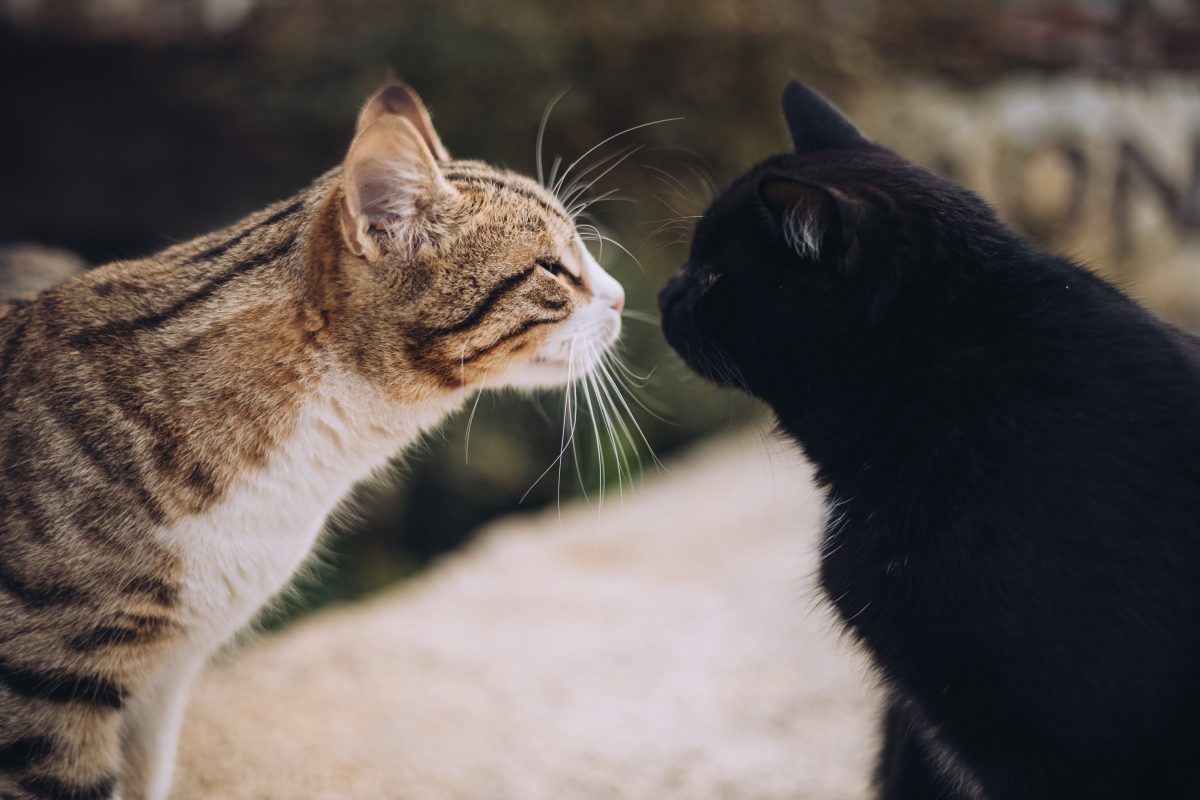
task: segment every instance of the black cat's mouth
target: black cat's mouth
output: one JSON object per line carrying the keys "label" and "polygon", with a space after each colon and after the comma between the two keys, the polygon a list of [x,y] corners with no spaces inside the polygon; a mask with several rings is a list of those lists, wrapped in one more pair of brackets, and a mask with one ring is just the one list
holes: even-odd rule
{"label": "black cat's mouth", "polygon": [[723,387],[745,388],[745,382],[732,360],[700,331],[691,308],[687,306],[677,306],[669,308],[663,307],[662,326],[665,340],[689,368],[716,385]]}

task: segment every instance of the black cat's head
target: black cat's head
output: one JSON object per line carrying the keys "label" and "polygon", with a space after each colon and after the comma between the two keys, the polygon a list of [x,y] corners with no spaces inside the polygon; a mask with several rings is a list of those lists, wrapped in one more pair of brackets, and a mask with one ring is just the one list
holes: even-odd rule
{"label": "black cat's head", "polygon": [[691,367],[718,384],[736,385],[764,399],[812,378],[813,369],[846,363],[870,332],[885,325],[924,314],[961,289],[962,279],[954,265],[1007,237],[987,206],[971,193],[912,164],[868,141],[840,111],[813,90],[793,81],[784,92],[783,108],[795,151],[773,157],[751,169],[716,198],[696,227],[688,263],[672,278],[659,297],[666,339]]}

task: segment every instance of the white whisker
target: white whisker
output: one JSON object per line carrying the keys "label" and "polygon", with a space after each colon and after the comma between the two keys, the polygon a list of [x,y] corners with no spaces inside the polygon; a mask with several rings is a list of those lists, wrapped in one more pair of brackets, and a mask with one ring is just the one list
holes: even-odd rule
{"label": "white whisker", "polygon": [[673,118],[666,118],[633,126],[610,136],[586,151],[572,162],[563,172],[561,176],[550,190],[556,195],[569,174],[580,162],[597,149],[619,137],[640,129],[669,122],[684,120],[684,117],[675,117]]}
{"label": "white whisker", "polygon": [[468,420],[466,428],[464,444],[464,464],[469,464],[469,445],[474,416],[478,407],[480,399],[484,391],[484,387],[481,385],[477,392]]}
{"label": "white whisker", "polygon": [[[640,145],[629,148],[618,158],[605,169],[594,177],[585,183],[581,183],[582,178],[586,176],[587,172],[582,172],[572,184],[565,190],[561,200],[564,206],[570,206],[586,194],[594,185],[605,177],[636,153],[645,147]],[[589,171],[605,162],[601,162],[587,170]]]}
{"label": "white whisker", "polygon": [[[629,421],[637,431],[652,458],[659,467],[665,469],[664,465],[658,458],[643,431],[638,423],[632,410],[620,392],[616,394],[628,416]],[[598,361],[598,369],[605,375],[611,378],[612,376],[603,360]]]}
{"label": "white whisker", "polygon": [[[643,466],[637,443],[619,409],[616,402],[620,401],[630,415],[618,388],[611,381],[611,377],[608,373],[601,356],[596,358],[596,365],[597,386],[602,390],[612,411],[612,415],[633,452],[638,463],[639,472]],[[624,453],[624,445],[619,445],[619,456],[624,457],[628,477],[632,488],[632,471],[627,457]],[[613,440],[614,451],[618,449],[617,439],[612,436],[612,426],[610,421],[610,436]]]}
{"label": "white whisker", "polygon": [[599,478],[599,485],[597,510],[602,509],[605,480],[605,473],[604,456],[595,407],[593,403],[587,373],[581,383],[584,393],[585,400],[589,410],[589,416],[592,424],[597,451]]}
{"label": "white whisker", "polygon": [[[595,163],[580,171],[572,182],[558,195],[564,206],[569,205],[572,200],[588,189],[632,155],[645,147],[641,145],[630,145],[619,149],[599,159]],[[606,166],[608,164],[608,168],[594,178],[585,182],[585,178],[591,173]]]}
{"label": "white whisker", "polygon": [[630,319],[647,324],[657,326],[661,324],[660,318],[652,314],[631,309],[624,309],[621,313],[622,317]]}
{"label": "white whisker", "polygon": [[556,105],[570,90],[572,86],[568,85],[557,93],[548,103],[540,120],[535,143],[535,156],[538,180],[539,184],[545,186],[543,167],[543,146],[545,133],[549,119]]}

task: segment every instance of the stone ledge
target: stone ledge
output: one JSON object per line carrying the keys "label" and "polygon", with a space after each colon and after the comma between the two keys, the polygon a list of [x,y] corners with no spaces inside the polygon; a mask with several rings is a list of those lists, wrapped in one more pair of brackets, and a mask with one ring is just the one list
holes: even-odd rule
{"label": "stone ledge", "polygon": [[849,643],[839,642],[813,584],[820,501],[803,464],[784,447],[748,434],[705,446],[634,492],[606,496],[602,513],[581,504],[501,522],[424,577],[368,602],[320,614],[279,636],[259,641],[206,673],[194,694],[183,736],[175,798],[371,798],[565,800],[578,798],[732,800],[864,797],[875,745],[869,671]]}

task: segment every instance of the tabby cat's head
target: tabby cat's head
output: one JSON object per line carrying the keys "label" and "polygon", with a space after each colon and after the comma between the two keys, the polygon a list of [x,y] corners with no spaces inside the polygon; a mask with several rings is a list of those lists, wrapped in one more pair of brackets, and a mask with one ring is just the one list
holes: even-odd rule
{"label": "tabby cat's head", "polygon": [[338,280],[323,287],[341,312],[342,354],[355,368],[402,397],[427,397],[469,386],[557,386],[588,371],[619,335],[623,288],[591,257],[558,197],[534,180],[478,162],[450,159],[419,96],[398,81],[378,92],[363,108],[341,174],[342,190],[336,193],[336,252]]}
{"label": "tabby cat's head", "polygon": [[793,142],[793,152],[769,158],[740,177],[713,202],[697,225],[688,261],[659,295],[666,338],[692,368],[718,383],[733,384],[769,401],[805,386],[819,370],[863,371],[863,353],[883,356],[877,342],[917,342],[952,314],[969,307],[982,254],[1020,245],[980,198],[868,141],[833,105],[811,90],[793,81],[784,93],[783,110]]}

